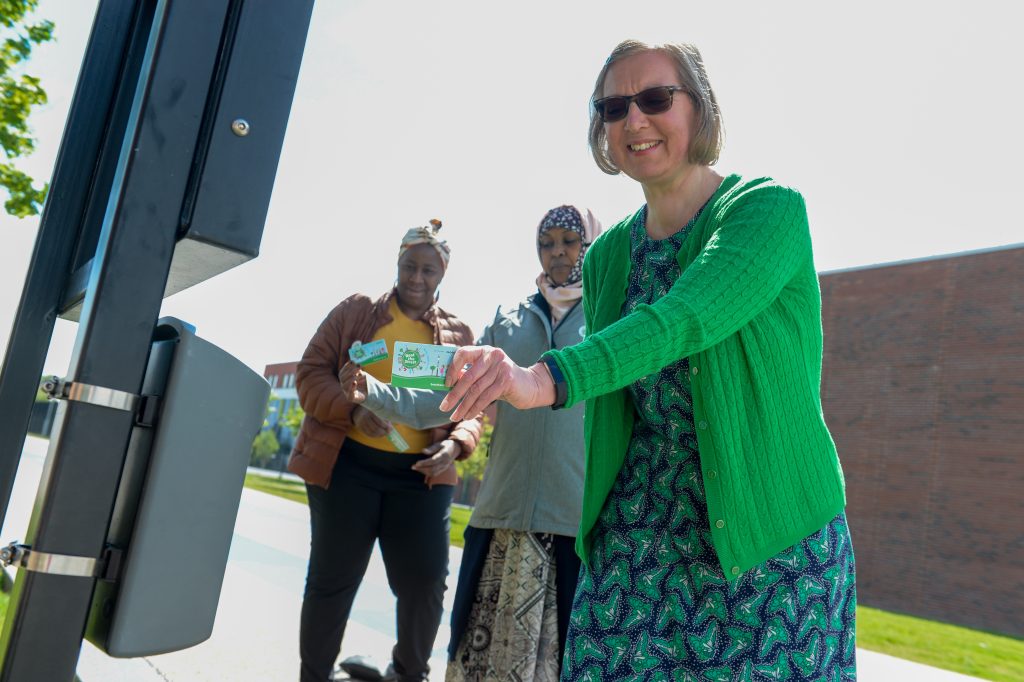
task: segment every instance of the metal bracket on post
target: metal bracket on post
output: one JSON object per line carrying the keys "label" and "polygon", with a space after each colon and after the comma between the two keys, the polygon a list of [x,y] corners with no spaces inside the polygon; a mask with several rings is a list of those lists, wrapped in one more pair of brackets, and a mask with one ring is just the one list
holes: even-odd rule
{"label": "metal bracket on post", "polygon": [[113,547],[106,548],[102,556],[98,558],[57,554],[35,551],[27,545],[12,542],[0,549],[0,561],[5,567],[12,566],[34,572],[77,577],[97,578],[107,581],[116,581],[119,576],[124,551]]}
{"label": "metal bracket on post", "polygon": [[41,387],[50,399],[76,401],[109,408],[132,412],[136,410],[140,401],[140,396],[128,392],[77,382],[68,381],[57,376],[53,376],[43,381]]}
{"label": "metal bracket on post", "polygon": [[151,427],[155,424],[160,402],[158,396],[140,395],[114,389],[77,382],[73,382],[56,376],[51,376],[42,382],[40,388],[51,400],[63,400],[80,402],[135,413],[136,425]]}

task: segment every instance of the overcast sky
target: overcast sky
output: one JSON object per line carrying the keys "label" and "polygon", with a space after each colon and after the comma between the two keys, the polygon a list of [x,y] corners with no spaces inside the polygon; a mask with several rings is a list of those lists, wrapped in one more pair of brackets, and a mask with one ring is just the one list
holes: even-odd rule
{"label": "overcast sky", "polygon": [[[598,1],[489,3],[457,1],[383,3],[367,0],[319,0],[314,15],[259,258],[165,301],[163,312],[194,323],[199,333],[254,367],[298,358],[318,323],[336,302],[357,290],[376,296],[391,286],[398,240],[407,228],[439,216],[454,253],[440,302],[480,331],[498,305],[530,295],[538,271],[533,230],[548,208],[571,201],[590,206],[607,226],[635,210],[643,200],[639,186],[627,178],[606,176],[593,165],[586,143],[588,100],[596,74],[612,47],[623,38],[694,42],[702,49],[728,130],[720,171],[772,176],[803,191],[809,210],[818,269],[824,271],[1024,242],[1020,205],[1024,148],[1020,4],[996,0],[912,2],[610,2]],[[32,117],[40,149],[22,165],[38,178],[49,178],[96,5],[89,0],[41,0],[39,15],[56,21],[57,43],[39,48],[29,66],[50,94],[50,104]],[[0,350],[5,346],[39,222],[0,217]],[[59,322],[45,371],[64,373],[77,325]]]}

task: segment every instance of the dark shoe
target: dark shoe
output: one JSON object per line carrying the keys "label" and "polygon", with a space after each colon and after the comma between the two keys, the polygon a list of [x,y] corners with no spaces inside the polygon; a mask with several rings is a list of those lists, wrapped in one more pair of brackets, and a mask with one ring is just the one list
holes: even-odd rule
{"label": "dark shoe", "polygon": [[339,668],[353,680],[364,680],[370,682],[381,682],[386,679],[382,673],[379,662],[371,656],[364,656],[359,655],[346,658],[339,664]]}
{"label": "dark shoe", "polygon": [[382,677],[382,682],[427,682],[429,679],[429,671],[416,675],[403,675],[398,673],[395,668],[394,663],[390,663]]}

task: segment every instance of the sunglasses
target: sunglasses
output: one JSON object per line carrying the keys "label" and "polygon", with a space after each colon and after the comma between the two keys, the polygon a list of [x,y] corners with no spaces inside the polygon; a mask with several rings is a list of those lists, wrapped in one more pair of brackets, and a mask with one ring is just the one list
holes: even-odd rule
{"label": "sunglasses", "polygon": [[627,116],[630,104],[635,101],[640,111],[647,115],[661,114],[669,110],[672,106],[674,92],[687,90],[683,87],[677,86],[659,86],[646,89],[632,96],[610,96],[594,101],[594,106],[598,115],[605,124],[622,120]]}

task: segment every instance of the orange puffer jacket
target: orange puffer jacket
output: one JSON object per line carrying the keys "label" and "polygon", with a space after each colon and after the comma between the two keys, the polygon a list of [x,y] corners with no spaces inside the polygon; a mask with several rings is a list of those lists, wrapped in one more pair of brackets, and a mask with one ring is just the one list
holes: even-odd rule
{"label": "orange puffer jacket", "polygon": [[[332,310],[321,324],[306,348],[296,373],[296,388],[305,416],[288,463],[288,469],[311,484],[327,488],[341,447],[352,424],[351,414],[355,405],[346,400],[342,393],[337,376],[339,370],[348,360],[348,350],[355,341],[369,342],[382,326],[392,321],[388,304],[395,294],[393,290],[376,301],[362,294],[356,294],[345,299]],[[461,346],[473,344],[474,336],[469,326],[437,306],[431,306],[422,319],[433,328],[433,343]],[[481,431],[481,421],[474,419],[434,429],[432,442],[436,443],[447,438],[458,442],[463,449],[458,459],[467,458],[476,447]],[[458,479],[453,465],[440,474],[425,481],[427,485],[454,485]]]}

